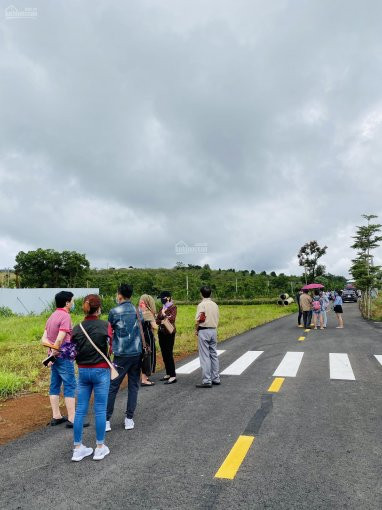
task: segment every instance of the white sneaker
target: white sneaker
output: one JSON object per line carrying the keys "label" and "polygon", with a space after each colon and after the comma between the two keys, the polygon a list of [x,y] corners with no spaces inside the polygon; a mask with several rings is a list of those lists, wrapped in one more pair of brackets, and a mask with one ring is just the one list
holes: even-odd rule
{"label": "white sneaker", "polygon": [[100,448],[98,446],[94,451],[93,461],[94,460],[100,460],[104,459],[104,457],[110,453],[110,452],[109,448],[105,445],[104,446]]}
{"label": "white sneaker", "polygon": [[125,423],[124,421],[125,426],[125,430],[129,430],[134,429],[134,423],[133,419],[125,418]]}
{"label": "white sneaker", "polygon": [[86,457],[91,455],[93,453],[93,449],[91,448],[87,448],[86,446],[82,445],[81,444],[80,448],[74,448],[73,453],[71,460],[77,462],[82,460]]}
{"label": "white sneaker", "polygon": [[106,425],[105,430],[106,432],[111,431],[111,428],[110,421],[106,421]]}

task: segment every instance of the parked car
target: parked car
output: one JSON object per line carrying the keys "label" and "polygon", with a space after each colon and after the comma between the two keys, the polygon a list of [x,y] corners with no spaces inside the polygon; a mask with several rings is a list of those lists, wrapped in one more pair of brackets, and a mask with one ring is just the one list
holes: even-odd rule
{"label": "parked car", "polygon": [[356,291],[352,289],[345,289],[342,294],[342,298],[343,302],[357,302],[358,298]]}

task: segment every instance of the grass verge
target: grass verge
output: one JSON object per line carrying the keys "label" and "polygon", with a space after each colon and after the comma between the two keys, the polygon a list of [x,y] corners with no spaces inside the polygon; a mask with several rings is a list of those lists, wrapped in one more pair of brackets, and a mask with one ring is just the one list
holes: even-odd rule
{"label": "grass verge", "polygon": [[376,321],[382,321],[382,292],[378,297],[372,300],[372,319]]}
{"label": "grass verge", "polygon": [[[40,346],[39,342],[43,332],[47,315],[31,317],[8,317],[0,318],[0,399],[6,398],[23,390],[44,393],[48,390],[49,370],[42,366],[41,362],[45,355],[46,350]],[[296,306],[282,307],[275,305],[248,305],[244,306],[230,305],[220,305],[219,342],[245,331],[296,311]],[[191,354],[197,350],[197,342],[194,333],[194,318],[196,309],[195,305],[178,305],[177,332],[174,350],[175,356]],[[73,315],[72,320],[75,325],[83,319],[82,315]]]}

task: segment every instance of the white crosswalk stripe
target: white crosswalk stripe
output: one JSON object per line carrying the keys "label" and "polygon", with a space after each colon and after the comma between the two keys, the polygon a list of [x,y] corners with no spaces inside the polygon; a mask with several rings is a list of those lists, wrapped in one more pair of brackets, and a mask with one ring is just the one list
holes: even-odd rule
{"label": "white crosswalk stripe", "polygon": [[343,380],[355,380],[355,378],[350,362],[348,355],[345,353],[329,353],[330,379]]}
{"label": "white crosswalk stripe", "polygon": [[241,356],[234,362],[221,372],[221,375],[240,375],[265,351],[248,351]]}
{"label": "white crosswalk stripe", "polygon": [[[176,373],[179,374],[190,374],[199,368],[200,368],[200,361],[199,357],[192,361],[178,368],[176,368]],[[217,350],[217,352],[218,356],[225,352],[225,350]]]}
{"label": "white crosswalk stripe", "polygon": [[297,373],[303,357],[304,353],[302,352],[287,352],[279,365],[273,375],[275,377],[296,377]]}
{"label": "white crosswalk stripe", "polygon": [[[352,381],[356,380],[350,361],[348,354],[344,353],[329,353],[329,374],[326,372],[322,377],[330,377],[331,380],[345,380]],[[303,360],[304,352],[287,351],[283,358],[274,372],[272,377],[296,377]],[[265,351],[247,351],[239,357],[220,373],[220,375],[234,376],[243,374]],[[200,368],[200,360],[197,358],[176,369],[177,374],[191,374],[195,371]],[[382,354],[373,354],[377,361],[382,365]],[[217,350],[218,357],[227,350]],[[312,361],[313,354],[308,353],[309,359]]]}

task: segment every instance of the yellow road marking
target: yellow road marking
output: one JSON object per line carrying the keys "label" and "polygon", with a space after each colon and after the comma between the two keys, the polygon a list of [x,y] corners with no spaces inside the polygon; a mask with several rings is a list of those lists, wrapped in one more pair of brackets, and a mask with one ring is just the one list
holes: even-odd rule
{"label": "yellow road marking", "polygon": [[269,388],[268,387],[268,392],[278,392],[280,389],[285,379],[286,378],[280,377],[276,377],[273,381]]}
{"label": "yellow road marking", "polygon": [[298,339],[298,341],[304,341],[306,337],[304,336],[300,336]]}
{"label": "yellow road marking", "polygon": [[234,479],[238,470],[255,438],[254,436],[247,436],[241,435],[237,440],[221,466],[215,475],[215,478]]}
{"label": "yellow road marking", "polygon": [[310,329],[306,329],[303,331],[308,332],[310,331]]}

